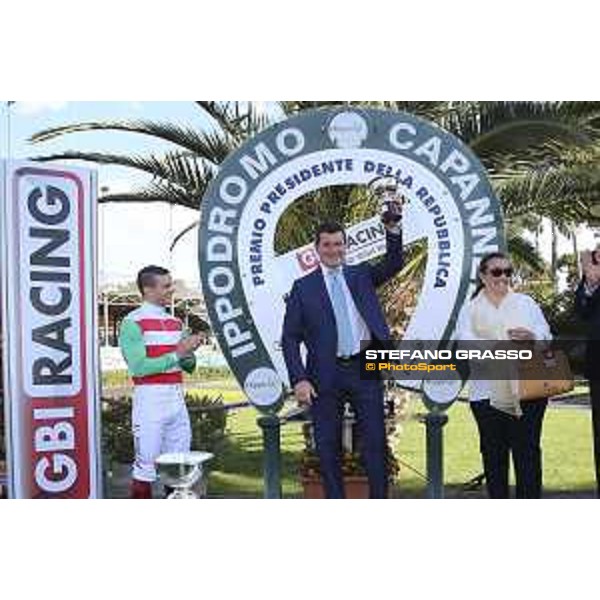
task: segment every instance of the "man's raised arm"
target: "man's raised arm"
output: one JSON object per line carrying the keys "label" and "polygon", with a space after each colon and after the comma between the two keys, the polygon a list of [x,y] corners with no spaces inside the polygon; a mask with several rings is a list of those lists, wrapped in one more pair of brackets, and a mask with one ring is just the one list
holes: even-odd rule
{"label": "man's raised arm", "polygon": [[393,231],[388,228],[386,234],[386,254],[384,258],[370,267],[372,281],[376,287],[383,285],[400,272],[404,264],[402,237],[402,233],[400,229]]}

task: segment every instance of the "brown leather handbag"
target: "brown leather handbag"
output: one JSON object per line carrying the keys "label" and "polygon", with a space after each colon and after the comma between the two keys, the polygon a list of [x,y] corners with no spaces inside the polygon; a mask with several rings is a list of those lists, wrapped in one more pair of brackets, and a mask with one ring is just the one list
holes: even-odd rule
{"label": "brown leather handbag", "polygon": [[567,393],[574,389],[574,379],[566,353],[561,350],[545,349],[547,350],[534,350],[532,359],[527,361],[520,361],[518,369],[519,376],[518,389],[519,399],[525,401],[542,399]]}

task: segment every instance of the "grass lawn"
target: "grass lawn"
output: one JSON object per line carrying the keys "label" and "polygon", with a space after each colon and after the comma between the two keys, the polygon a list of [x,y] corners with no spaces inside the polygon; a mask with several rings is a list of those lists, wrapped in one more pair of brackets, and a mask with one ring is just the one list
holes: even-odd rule
{"label": "grass lawn", "polygon": [[[194,386],[186,389],[187,392],[201,396],[207,396],[213,398],[222,396],[224,404],[233,404],[246,401],[245,395],[240,390],[238,385],[230,382],[225,382],[225,385],[219,386],[212,385],[205,387],[200,387]],[[253,414],[258,414],[254,410]]]}
{"label": "grass lawn", "polygon": [[[546,495],[551,497],[570,496],[590,496],[594,487],[590,416],[587,410],[568,408],[548,409],[545,421],[543,439]],[[227,439],[220,453],[209,481],[209,494],[214,497],[262,497],[262,445],[260,431],[256,423],[257,412],[251,408],[234,411],[229,418]],[[475,423],[466,404],[458,403],[449,410],[449,422],[445,430],[445,470],[446,492],[448,497],[484,497],[483,492],[464,492],[463,484],[480,473],[481,467]],[[425,453],[424,426],[418,421],[418,414],[425,412],[422,404],[416,400],[410,405],[407,418],[394,442],[398,457],[401,462],[401,471],[394,497],[425,497],[426,482],[413,469],[422,474],[425,470]],[[298,460],[303,444],[300,425],[294,424],[282,427],[282,481],[284,497],[300,497],[302,492],[298,482]],[[230,388],[224,394],[226,402],[237,402],[243,400],[242,393]],[[206,388],[201,391],[212,396],[223,392],[220,388]]]}
{"label": "grass lawn", "polygon": [[[560,496],[567,492],[583,495],[595,489],[590,416],[589,411],[571,408],[549,408],[545,416],[543,436],[544,482],[546,496]],[[457,403],[449,410],[449,422],[445,429],[445,479],[448,497],[475,497],[484,495],[463,492],[463,484],[482,472],[476,426],[466,403]],[[424,410],[416,403],[411,407],[414,412],[406,424],[396,446],[398,458],[423,473],[425,469],[424,440],[424,426],[416,421],[416,413]],[[399,496],[423,497],[425,490],[425,482],[409,469],[403,468],[399,480]]]}
{"label": "grass lawn", "polygon": [[[253,408],[247,408],[230,413],[228,421],[228,435],[216,461],[216,469],[211,472],[209,483],[209,492],[211,497],[262,497],[263,490],[262,467],[263,469],[262,435],[257,423],[258,412]],[[284,497],[297,497],[301,495],[301,489],[297,477],[299,457],[303,447],[301,425],[296,423],[282,427],[281,451],[282,455],[282,484]],[[241,393],[235,401],[243,400]]]}

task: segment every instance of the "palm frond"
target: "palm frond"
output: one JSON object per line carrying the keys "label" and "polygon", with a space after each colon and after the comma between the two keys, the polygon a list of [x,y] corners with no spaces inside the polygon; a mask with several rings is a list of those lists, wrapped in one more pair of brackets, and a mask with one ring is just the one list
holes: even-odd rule
{"label": "palm frond", "polygon": [[201,197],[193,196],[175,186],[170,185],[157,182],[151,182],[148,186],[134,190],[130,192],[105,194],[97,199],[101,203],[164,203],[181,206],[188,209],[199,210],[201,201]]}
{"label": "palm frond", "polygon": [[268,115],[261,109],[262,103],[256,102],[226,102],[204,101],[196,101],[196,103],[205,113],[209,115],[219,128],[227,134],[231,140],[239,143],[249,137],[258,133],[272,123]]}
{"label": "palm frond", "polygon": [[161,156],[152,155],[144,156],[135,156],[90,152],[65,151],[61,153],[32,157],[33,161],[46,162],[61,160],[74,160],[126,167],[134,169],[149,174],[154,178],[179,187],[190,194],[198,196],[204,192],[216,174],[216,169],[211,165],[189,154],[183,154],[176,152],[171,152]]}
{"label": "palm frond", "polygon": [[468,102],[457,104],[449,115],[448,124],[450,129],[477,152],[484,152],[489,148],[497,148],[501,145],[511,148],[538,144],[542,141],[554,138],[573,141],[579,143],[598,138],[599,132],[597,122],[600,117],[600,102]]}
{"label": "palm frond", "polygon": [[600,201],[600,172],[598,168],[583,167],[568,167],[533,171],[520,176],[494,182],[495,191],[501,199],[506,215],[510,217],[532,214],[549,218],[556,222],[573,223],[588,220],[590,207]]}
{"label": "palm frond", "polygon": [[408,254],[406,262],[398,278],[400,285],[404,282],[423,277],[427,263],[427,258],[428,254],[426,244],[422,243],[416,243],[411,249]]}
{"label": "palm frond", "polygon": [[250,135],[256,135],[272,124],[272,121],[269,115],[261,108],[259,108],[258,103],[250,103],[246,124],[246,128]]}
{"label": "palm frond", "polygon": [[546,272],[546,263],[533,244],[523,237],[519,235],[509,235],[507,238],[507,247],[510,257],[517,269],[525,270],[533,274],[542,274]]}
{"label": "palm frond", "polygon": [[218,126],[229,136],[234,139],[238,139],[241,134],[239,126],[239,110],[238,103],[209,101],[196,101],[196,104],[215,121]]}
{"label": "palm frond", "polygon": [[329,107],[347,105],[351,104],[349,101],[280,101],[278,104],[284,114],[289,116],[303,111]]}
{"label": "palm frond", "polygon": [[329,108],[339,106],[349,106],[381,108],[383,109],[408,112],[429,120],[439,123],[448,110],[451,103],[444,101],[377,101],[363,100],[355,101],[334,100],[330,101],[282,101],[277,103],[284,114],[290,115],[307,110],[322,108]]}
{"label": "palm frond", "polygon": [[192,223],[176,234],[170,246],[169,251],[172,251],[183,238],[189,233],[195,229],[199,227],[200,220],[197,220]]}
{"label": "palm frond", "polygon": [[452,109],[452,102],[444,101],[381,101],[374,104],[383,108],[410,113],[443,126],[445,118]]}
{"label": "palm frond", "polygon": [[46,129],[35,134],[29,139],[33,144],[48,141],[64,135],[80,132],[99,131],[117,131],[141,134],[161,139],[186,150],[216,165],[220,164],[234,148],[229,140],[222,132],[214,131],[210,132],[200,131],[172,123],[163,123],[139,120],[141,121],[118,121],[88,122],[64,125]]}

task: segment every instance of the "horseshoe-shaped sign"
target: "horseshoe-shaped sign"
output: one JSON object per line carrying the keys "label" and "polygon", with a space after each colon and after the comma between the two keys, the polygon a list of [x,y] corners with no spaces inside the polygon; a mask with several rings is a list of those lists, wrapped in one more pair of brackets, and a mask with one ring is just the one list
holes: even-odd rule
{"label": "horseshoe-shaped sign", "polygon": [[[404,339],[446,341],[451,338],[458,313],[475,281],[478,263],[483,255],[504,248],[503,226],[500,208],[483,167],[470,149],[454,136],[431,123],[406,113],[344,107],[301,113],[260,133],[226,159],[202,202],[199,238],[199,255],[202,289],[213,330],[229,365],[250,401],[263,412],[279,409],[288,380],[279,344],[287,295],[295,279],[316,267],[314,250],[310,246],[279,256],[273,250],[278,220],[295,200],[321,188],[347,184],[366,185],[379,176],[395,176],[407,201],[403,233],[405,246],[420,239],[427,239],[428,257],[423,287]],[[385,250],[385,232],[377,217],[349,228],[349,261],[358,262],[377,256]],[[443,386],[426,388],[426,395],[444,405],[456,397]],[[404,386],[422,390],[423,381],[405,381]],[[315,223],[306,223],[313,230]]]}

